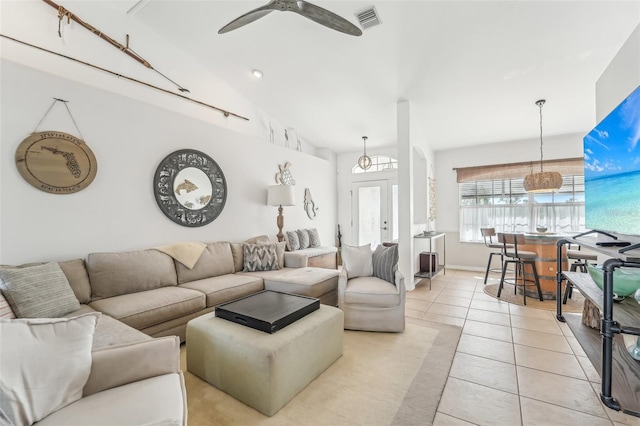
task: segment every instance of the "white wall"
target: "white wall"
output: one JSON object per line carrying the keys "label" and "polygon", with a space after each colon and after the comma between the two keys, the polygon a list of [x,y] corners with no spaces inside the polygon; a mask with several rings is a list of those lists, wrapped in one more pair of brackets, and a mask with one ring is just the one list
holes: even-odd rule
{"label": "white wall", "polygon": [[[277,208],[266,206],[266,187],[273,183],[279,164],[291,162],[296,185],[297,205],[284,210],[286,229],[317,227],[323,242],[333,244],[337,213],[335,157],[329,161],[269,143],[267,138],[258,138],[237,132],[173,111],[7,61],[2,59],[0,118],[0,201],[2,212],[0,219],[0,263],[16,263],[85,257],[89,252],[135,250],[178,241],[238,241],[257,234],[269,234],[275,240]],[[86,142],[96,155],[98,166],[97,178],[89,187],[75,194],[53,195],[34,188],[21,177],[14,163],[15,149],[32,131],[51,103],[54,96],[70,100],[69,106]],[[152,190],[153,175],[160,161],[171,152],[185,148],[200,150],[213,158],[227,176],[228,196],[224,210],[214,222],[200,228],[188,228],[177,225],[164,216],[157,205]],[[57,130],[77,134],[62,106],[57,106],[39,130]],[[310,188],[314,201],[320,209],[316,220],[310,220],[302,208],[304,188]]]}
{"label": "white wall", "polygon": [[597,123],[603,119],[623,100],[634,90],[640,85],[640,25],[638,25],[629,38],[621,48],[600,78],[596,84],[596,111]]}
{"label": "white wall", "polygon": [[[539,154],[539,139],[532,139],[482,145],[435,152],[438,231],[446,232],[447,244],[447,263],[448,267],[485,268],[488,256],[486,247],[482,244],[474,243],[460,243],[459,238],[459,214],[458,185],[456,181],[456,172],[452,168],[527,161],[535,160]],[[583,153],[582,139],[585,134],[571,134],[544,138],[544,159],[552,159],[581,157]]]}

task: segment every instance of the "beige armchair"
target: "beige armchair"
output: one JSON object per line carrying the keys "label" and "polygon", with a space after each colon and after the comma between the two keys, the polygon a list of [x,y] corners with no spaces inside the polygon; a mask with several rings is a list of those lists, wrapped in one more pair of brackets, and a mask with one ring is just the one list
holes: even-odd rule
{"label": "beige armchair", "polygon": [[406,294],[404,278],[399,271],[395,271],[395,285],[374,276],[358,277],[347,279],[347,271],[343,268],[339,274],[338,285],[338,306],[344,313],[344,328],[353,330],[389,332],[402,332],[405,328],[405,304]]}

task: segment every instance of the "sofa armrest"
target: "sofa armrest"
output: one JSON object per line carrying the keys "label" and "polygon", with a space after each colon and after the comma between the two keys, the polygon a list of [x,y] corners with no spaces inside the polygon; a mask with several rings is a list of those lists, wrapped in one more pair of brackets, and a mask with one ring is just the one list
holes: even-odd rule
{"label": "sofa armrest", "polygon": [[394,279],[396,287],[397,288],[401,298],[401,303],[404,304],[406,297],[406,292],[405,279],[402,273],[398,270],[396,270]]}
{"label": "sofa armrest", "polygon": [[284,266],[290,268],[306,268],[308,265],[308,256],[305,254],[293,252],[284,252]]}
{"label": "sofa armrest", "polygon": [[97,350],[92,352],[92,366],[90,375],[83,391],[83,397],[108,389],[157,376],[180,372],[180,342],[178,336],[169,336],[127,345],[113,346]]}

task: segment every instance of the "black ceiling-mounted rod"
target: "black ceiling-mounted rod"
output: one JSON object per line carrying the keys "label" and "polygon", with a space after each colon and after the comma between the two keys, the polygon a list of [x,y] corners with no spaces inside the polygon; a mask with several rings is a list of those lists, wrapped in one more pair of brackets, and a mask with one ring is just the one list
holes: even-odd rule
{"label": "black ceiling-mounted rod", "polygon": [[221,112],[226,117],[232,116],[244,120],[249,121],[249,119],[240,115],[231,112],[223,109],[188,97],[153,85],[121,74],[93,64],[56,52],[5,35],[0,34],[0,37],[8,39],[21,44],[27,46],[68,59],[99,70],[128,80],[178,97],[215,110]]}

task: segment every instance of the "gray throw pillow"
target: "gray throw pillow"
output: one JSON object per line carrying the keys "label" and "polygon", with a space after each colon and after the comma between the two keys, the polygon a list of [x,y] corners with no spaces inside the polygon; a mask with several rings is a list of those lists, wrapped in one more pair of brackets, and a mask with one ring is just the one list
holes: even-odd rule
{"label": "gray throw pillow", "polygon": [[317,229],[316,228],[312,228],[307,230],[309,238],[309,247],[314,248],[319,247],[321,246],[319,233]]}
{"label": "gray throw pillow", "polygon": [[296,230],[298,237],[300,249],[304,249],[310,247],[309,244],[309,235],[307,231],[308,230],[301,229],[303,230]]}
{"label": "gray throw pillow", "polygon": [[297,232],[295,231],[286,231],[286,236],[290,252],[291,251],[295,251],[300,249],[300,245]]}
{"label": "gray throw pillow", "polygon": [[394,245],[386,247],[379,245],[374,252],[372,260],[373,266],[373,276],[374,276],[389,282],[395,285],[395,272],[397,269],[398,257],[398,245]]}
{"label": "gray throw pillow", "polygon": [[79,309],[80,305],[65,275],[57,263],[51,262],[46,264],[14,269],[0,269],[0,290],[10,305],[17,318],[58,318]]}
{"label": "gray throw pillow", "polygon": [[243,250],[244,258],[244,267],[243,271],[246,272],[267,271],[280,269],[278,261],[277,246],[276,242],[269,244],[244,244]]}

